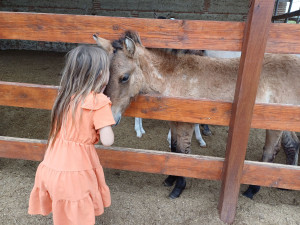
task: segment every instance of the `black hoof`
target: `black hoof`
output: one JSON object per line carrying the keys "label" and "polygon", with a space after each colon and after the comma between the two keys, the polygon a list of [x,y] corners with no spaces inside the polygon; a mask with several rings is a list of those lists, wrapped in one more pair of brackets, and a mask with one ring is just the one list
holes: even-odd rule
{"label": "black hoof", "polygon": [[243,196],[247,197],[251,199],[253,199],[253,196],[257,193],[259,192],[260,188],[260,186],[253,185],[249,185],[248,189],[243,193]]}
{"label": "black hoof", "polygon": [[208,125],[204,124],[203,126],[202,124],[203,129],[202,134],[203,132],[203,135],[207,136],[211,136],[212,134],[212,133],[209,128]]}
{"label": "black hoof", "polygon": [[207,130],[203,130],[202,134],[203,132],[203,135],[208,136],[212,136],[212,134],[210,130],[206,131]]}
{"label": "black hoof", "polygon": [[174,188],[170,194],[169,193],[169,198],[172,199],[178,198],[181,194],[185,188],[186,186],[186,182],[184,177],[178,177],[176,183],[175,187]]}
{"label": "black hoof", "polygon": [[174,182],[177,180],[177,176],[170,175],[164,180],[163,185],[168,187],[173,186]]}

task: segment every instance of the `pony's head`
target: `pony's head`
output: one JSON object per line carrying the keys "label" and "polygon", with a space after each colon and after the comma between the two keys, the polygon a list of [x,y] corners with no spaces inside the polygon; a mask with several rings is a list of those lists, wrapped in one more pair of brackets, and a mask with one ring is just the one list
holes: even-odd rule
{"label": "pony's head", "polygon": [[129,105],[132,99],[136,96],[141,92],[143,88],[143,84],[145,81],[142,70],[143,65],[140,65],[146,60],[141,60],[141,56],[144,54],[145,48],[143,47],[138,34],[134,32],[130,31],[126,31],[124,35],[118,40],[111,43],[110,41],[103,39],[94,34],[94,38],[99,46],[105,49],[109,53],[111,61],[110,64],[110,77],[109,82],[105,90],[105,94],[111,99],[112,103],[112,111],[117,124],[120,120],[122,114]]}

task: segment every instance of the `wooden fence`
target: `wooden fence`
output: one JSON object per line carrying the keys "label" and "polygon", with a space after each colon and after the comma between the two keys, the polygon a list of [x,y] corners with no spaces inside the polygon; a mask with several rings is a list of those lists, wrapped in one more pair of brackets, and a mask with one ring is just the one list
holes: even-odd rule
{"label": "wooden fence", "polygon": [[[265,104],[255,104],[255,99],[264,53],[300,53],[300,26],[295,24],[271,24],[274,0],[253,0],[250,7],[247,22],[164,20],[73,15],[29,13],[0,12],[0,39],[13,39],[41,41],[81,43],[93,43],[92,34],[98,33],[103,37],[109,39],[117,39],[125,30],[129,29],[138,31],[145,47],[158,48],[197,49],[242,51],[234,101],[233,103],[198,99],[172,98],[157,96],[140,96],[130,106],[125,113],[126,116],[135,116],[145,118],[223,125],[230,126],[225,158],[178,154],[140,149],[136,149],[96,146],[103,167],[118,169],[154,173],[166,174],[222,181],[222,187],[218,206],[221,220],[228,223],[233,222],[241,183],[300,190],[300,167],[284,165],[245,161],[245,156],[250,128],[274,129],[300,131],[300,106]],[[57,93],[57,87],[53,86],[6,82],[0,81],[0,105],[45,109],[51,109],[53,103]],[[2,136],[0,140],[0,157],[33,160],[42,160],[46,145],[46,141]]]}

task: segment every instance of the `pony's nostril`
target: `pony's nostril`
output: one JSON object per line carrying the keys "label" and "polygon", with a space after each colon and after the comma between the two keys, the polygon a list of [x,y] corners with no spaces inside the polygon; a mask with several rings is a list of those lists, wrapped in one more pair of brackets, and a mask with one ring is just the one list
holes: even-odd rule
{"label": "pony's nostril", "polygon": [[121,119],[121,117],[119,117],[116,121],[116,122],[113,126],[113,127],[118,125],[120,123]]}
{"label": "pony's nostril", "polygon": [[116,123],[114,123],[116,124],[112,126],[116,126],[120,123],[122,116],[122,114],[120,113],[114,114],[113,112],[114,119]]}
{"label": "pony's nostril", "polygon": [[96,41],[98,39],[98,35],[97,34],[93,34],[93,37]]}

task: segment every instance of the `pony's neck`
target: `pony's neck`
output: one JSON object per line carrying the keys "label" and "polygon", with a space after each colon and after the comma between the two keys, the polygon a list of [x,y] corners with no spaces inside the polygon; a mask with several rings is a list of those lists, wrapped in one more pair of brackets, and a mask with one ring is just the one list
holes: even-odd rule
{"label": "pony's neck", "polygon": [[140,63],[142,71],[144,75],[145,81],[143,91],[143,93],[148,94],[157,94],[168,95],[168,87],[169,79],[171,79],[171,77],[167,75],[169,74],[164,73],[162,68],[167,67],[165,66],[170,66],[170,58],[168,57],[176,57],[172,55],[170,55],[162,50],[156,49],[145,49],[144,52],[143,57],[140,58]]}
{"label": "pony's neck", "polygon": [[215,59],[207,57],[194,55],[184,55],[186,54],[174,55],[163,50],[151,49],[144,49],[143,54],[139,58],[142,72],[145,80],[143,85],[142,92],[146,94],[160,94],[165,96],[180,97],[178,96],[216,99],[220,99],[220,92],[225,100],[232,100],[235,84],[235,82],[230,82],[236,79],[236,77],[238,66],[238,59]]}

